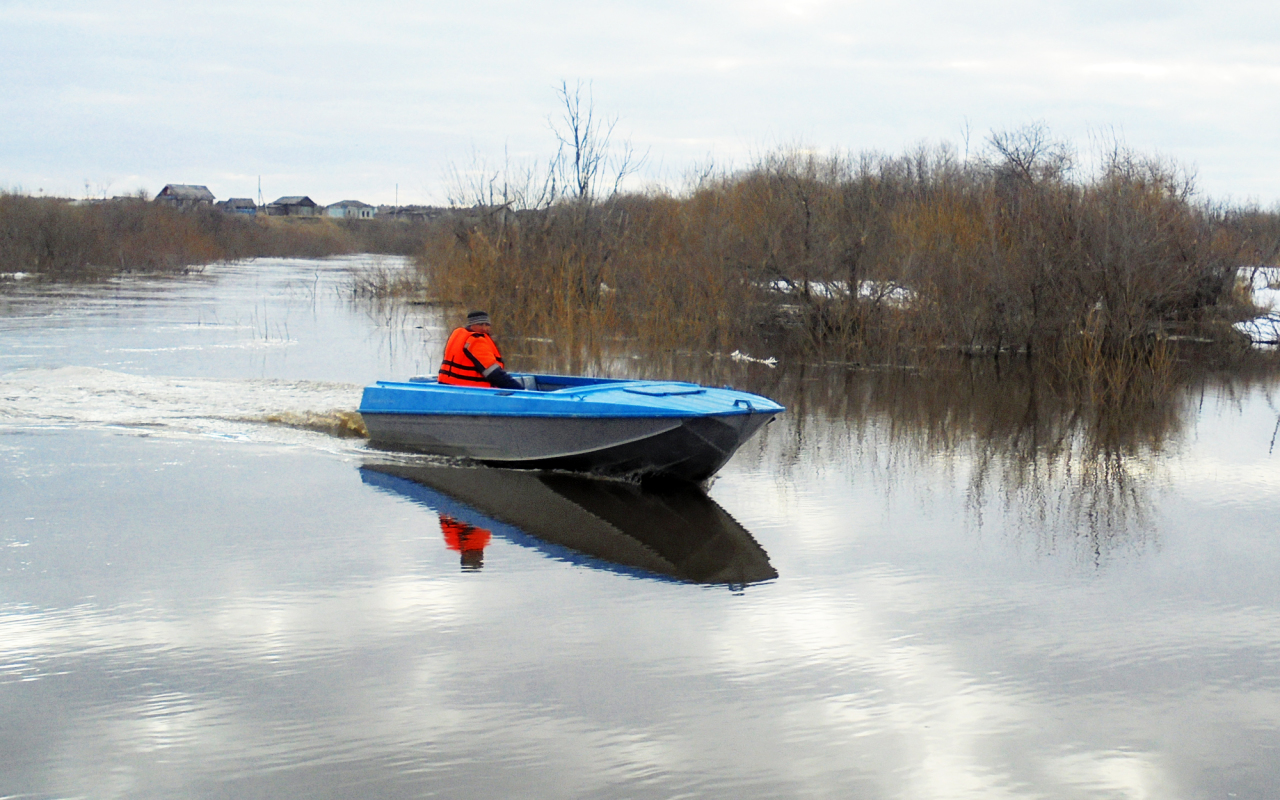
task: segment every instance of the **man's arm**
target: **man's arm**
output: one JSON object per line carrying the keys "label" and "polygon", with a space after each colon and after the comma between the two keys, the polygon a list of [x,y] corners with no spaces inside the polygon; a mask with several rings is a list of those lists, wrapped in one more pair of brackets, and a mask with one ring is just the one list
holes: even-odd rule
{"label": "man's arm", "polygon": [[525,387],[513,378],[499,365],[496,362],[484,371],[484,377],[494,388],[514,389],[521,390]]}
{"label": "man's arm", "polygon": [[478,337],[468,340],[464,348],[467,354],[482,373],[483,378],[493,387],[507,389],[524,389],[523,385],[506,373],[498,359],[498,354],[493,344],[485,338]]}

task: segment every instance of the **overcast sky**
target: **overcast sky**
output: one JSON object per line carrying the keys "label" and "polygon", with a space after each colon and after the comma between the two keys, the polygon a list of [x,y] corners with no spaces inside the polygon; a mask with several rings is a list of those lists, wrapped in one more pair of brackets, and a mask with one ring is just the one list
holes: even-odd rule
{"label": "overcast sky", "polygon": [[690,0],[635,2],[453,2],[373,0],[187,3],[153,0],[78,2],[0,0],[0,189],[70,196],[156,192],[167,182],[206,184],[217,197],[257,197],[259,175],[265,198],[304,193],[322,204],[350,198],[376,203],[400,203],[445,202],[450,165],[547,160],[556,149],[547,118],[557,112],[556,88],[562,80],[590,82],[597,111],[619,117],[615,134],[649,155],[642,178],[674,185],[697,163],[746,166],[754,155],[784,144],[823,150],[899,152],[922,143],[952,142],[963,151],[966,127],[973,149],[992,131],[1040,122],[1084,152],[1100,134],[1116,133],[1132,148],[1170,158],[1195,169],[1203,195],[1236,202],[1280,203],[1280,4],[1276,0],[1019,2]]}

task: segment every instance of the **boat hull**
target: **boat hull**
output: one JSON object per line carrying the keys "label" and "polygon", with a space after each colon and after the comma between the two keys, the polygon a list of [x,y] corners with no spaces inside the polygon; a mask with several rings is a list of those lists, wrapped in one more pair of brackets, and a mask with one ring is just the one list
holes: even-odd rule
{"label": "boat hull", "polygon": [[785,409],[767,398],[735,390],[668,381],[645,381],[549,375],[524,375],[520,380],[532,388],[512,390],[446,385],[427,379],[402,382],[381,381],[365,389],[360,409],[372,446],[470,459],[495,466],[578,471],[639,480],[668,479],[703,482],[717,472],[748,438]]}
{"label": "boat hull", "polygon": [[581,418],[491,417],[462,415],[419,415],[366,413],[362,415],[373,447],[466,458],[497,466],[538,469],[561,469],[638,480],[661,478],[697,482],[707,480],[729,460],[741,445],[776,415],[758,413],[680,418],[665,417]]}

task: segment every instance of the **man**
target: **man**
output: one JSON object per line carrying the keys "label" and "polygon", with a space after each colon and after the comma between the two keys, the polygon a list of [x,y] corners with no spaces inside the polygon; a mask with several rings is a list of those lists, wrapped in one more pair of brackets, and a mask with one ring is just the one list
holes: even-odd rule
{"label": "man", "polygon": [[523,385],[506,373],[501,353],[490,335],[491,325],[489,316],[484,311],[472,311],[467,316],[467,326],[453,330],[447,342],[438,378],[441,384],[490,387],[510,389],[524,389]]}

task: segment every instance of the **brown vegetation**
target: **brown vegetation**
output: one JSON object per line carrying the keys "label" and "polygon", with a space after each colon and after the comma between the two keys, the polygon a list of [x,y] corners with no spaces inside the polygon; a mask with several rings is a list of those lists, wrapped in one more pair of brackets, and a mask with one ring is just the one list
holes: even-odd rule
{"label": "brown vegetation", "polygon": [[265,256],[317,257],[358,252],[409,254],[422,250],[426,231],[424,224],[395,221],[245,217],[208,209],[182,211],[136,198],[79,204],[60,199],[0,193],[0,272],[26,272],[58,279],[88,278],[127,271],[174,272],[216,261]]}
{"label": "brown vegetation", "polygon": [[1239,265],[1274,261],[1280,249],[1278,214],[1220,208],[1195,200],[1190,179],[1169,164],[1114,148],[1090,177],[1077,179],[1070,152],[1038,127],[992,136],[984,159],[961,159],[949,148],[923,149],[906,156],[821,157],[801,152],[774,152],[744,172],[706,176],[684,195],[611,193],[601,198],[575,185],[572,194],[538,208],[495,206],[486,215],[436,224],[419,264],[435,299],[489,310],[517,335],[553,337],[570,350],[607,337],[626,337],[641,349],[753,349],[766,340],[772,353],[857,362],[921,363],[947,351],[1028,354],[1095,381],[1098,391],[1109,391],[1142,373],[1162,370],[1170,359],[1169,342],[1183,336],[1228,338],[1229,323],[1245,315],[1235,290]]}

